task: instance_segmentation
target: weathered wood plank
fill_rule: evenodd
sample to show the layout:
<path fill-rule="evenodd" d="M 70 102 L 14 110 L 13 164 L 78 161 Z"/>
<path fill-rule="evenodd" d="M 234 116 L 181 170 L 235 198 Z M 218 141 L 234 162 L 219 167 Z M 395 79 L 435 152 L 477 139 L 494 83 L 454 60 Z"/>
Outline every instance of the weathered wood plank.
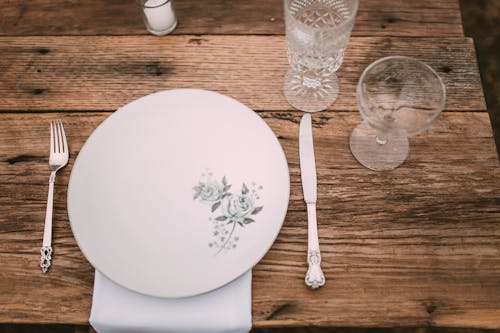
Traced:
<path fill-rule="evenodd" d="M 110 1 L 91 0 L 81 1 L 53 0 L 33 0 L 28 2 L 21 0 L 9 0 L 0 2 L 0 35 L 118 35 L 147 34 L 138 8 L 133 1 L 118 0 Z M 463 36 L 459 4 L 457 0 L 429 0 L 409 1 L 361 0 L 356 23 L 353 33 L 356 36 Z M 279 0 L 228 1 L 210 0 L 199 1 L 193 0 L 178 0 L 174 2 L 178 13 L 179 25 L 173 34 L 284 34 L 283 1 Z"/>
<path fill-rule="evenodd" d="M 307 245 L 305 205 L 302 200 L 298 154 L 298 123 L 302 112 L 266 112 L 259 112 L 279 137 L 288 159 L 292 183 L 290 207 L 283 229 L 271 250 L 254 270 L 253 297 L 253 320 L 256 327 L 317 325 L 322 326 L 427 326 L 500 328 L 500 229 L 498 225 L 500 218 L 500 172 L 487 112 L 445 112 L 427 132 L 412 139 L 410 156 L 403 166 L 390 173 L 373 173 L 359 165 L 349 153 L 348 136 L 360 119 L 356 112 L 321 112 L 313 115 L 315 146 L 319 185 L 318 223 L 327 283 L 321 290 L 313 292 L 306 289 L 302 279 L 306 270 L 305 255 Z M 91 302 L 93 271 L 76 246 L 68 222 L 66 208 L 66 187 L 75 157 L 89 134 L 110 113 L 73 112 L 69 113 L 0 113 L 0 261 L 2 265 L 0 291 L 0 322 L 72 323 L 82 324 L 87 322 Z M 54 239 L 55 258 L 49 275 L 40 274 L 38 266 L 40 242 L 42 238 L 47 184 L 48 122 L 55 118 L 63 118 L 71 150 L 70 164 L 58 175 L 55 196 Z"/>
<path fill-rule="evenodd" d="M 0 37 L 0 110 L 30 111 L 63 110 L 113 110 L 141 96 L 164 89 L 188 87 L 195 87 L 216 90 L 234 97 L 256 110 L 288 110 L 292 109 L 283 96 L 283 77 L 288 67 L 286 57 L 286 45 L 284 36 L 173 36 L 163 39 L 145 36 L 123 37 Z M 486 110 L 472 40 L 467 38 L 393 38 L 359 37 L 352 38 L 346 53 L 344 63 L 338 73 L 341 83 L 339 98 L 330 110 L 356 110 L 355 87 L 362 70 L 374 60 L 383 56 L 398 54 L 412 56 L 426 62 L 439 72 L 447 87 L 447 110 Z"/>

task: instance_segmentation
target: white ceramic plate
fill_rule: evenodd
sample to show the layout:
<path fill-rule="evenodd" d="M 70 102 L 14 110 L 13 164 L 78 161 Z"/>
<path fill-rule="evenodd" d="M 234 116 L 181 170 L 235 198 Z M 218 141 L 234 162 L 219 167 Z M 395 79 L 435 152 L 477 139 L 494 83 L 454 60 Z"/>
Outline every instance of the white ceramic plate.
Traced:
<path fill-rule="evenodd" d="M 157 93 L 141 98 L 119 109 L 99 126 L 89 138 L 79 154 L 72 171 L 68 191 L 68 211 L 72 229 L 79 246 L 91 264 L 114 282 L 137 292 L 149 295 L 170 298 L 192 296 L 213 290 L 233 280 L 255 265 L 266 253 L 276 238 L 286 215 L 289 196 L 289 176 L 286 158 L 278 141 L 270 128 L 256 113 L 236 100 L 214 92 L 191 89 L 177 89 Z"/>

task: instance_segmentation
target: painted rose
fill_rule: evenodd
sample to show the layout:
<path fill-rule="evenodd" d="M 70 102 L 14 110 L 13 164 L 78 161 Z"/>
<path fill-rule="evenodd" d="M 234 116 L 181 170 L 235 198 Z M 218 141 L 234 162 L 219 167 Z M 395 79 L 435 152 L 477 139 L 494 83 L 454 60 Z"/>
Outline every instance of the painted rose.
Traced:
<path fill-rule="evenodd" d="M 235 222 L 243 222 L 245 218 L 253 212 L 254 208 L 254 201 L 252 197 L 246 194 L 242 194 L 240 195 L 233 195 L 226 197 L 223 201 L 222 206 L 225 217 L 226 216 Z"/>
<path fill-rule="evenodd" d="M 209 202 L 214 202 L 220 200 L 223 192 L 223 189 L 221 185 L 215 182 L 208 182 L 206 183 L 200 184 L 198 188 L 199 190 L 199 195 L 200 201 Z"/>

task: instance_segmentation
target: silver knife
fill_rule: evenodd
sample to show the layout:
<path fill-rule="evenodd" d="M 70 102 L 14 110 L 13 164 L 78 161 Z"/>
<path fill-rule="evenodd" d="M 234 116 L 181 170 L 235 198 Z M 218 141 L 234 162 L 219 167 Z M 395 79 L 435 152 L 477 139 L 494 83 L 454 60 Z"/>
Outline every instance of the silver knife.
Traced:
<path fill-rule="evenodd" d="M 301 176 L 304 198 L 307 205 L 308 219 L 308 250 L 307 259 L 309 266 L 305 279 L 305 284 L 313 289 L 317 289 L 325 284 L 325 278 L 320 266 L 321 264 L 321 256 L 320 252 L 317 228 L 316 213 L 317 189 L 317 180 L 312 131 L 312 123 L 310 114 L 305 114 L 302 118 L 300 123 L 299 138 L 299 149 Z"/>

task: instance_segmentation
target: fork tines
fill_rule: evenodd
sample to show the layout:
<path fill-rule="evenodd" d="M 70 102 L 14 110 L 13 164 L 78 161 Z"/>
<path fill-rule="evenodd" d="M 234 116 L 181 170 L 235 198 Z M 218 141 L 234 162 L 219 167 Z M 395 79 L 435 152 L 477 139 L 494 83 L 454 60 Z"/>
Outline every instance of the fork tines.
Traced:
<path fill-rule="evenodd" d="M 51 151 L 58 153 L 64 153 L 68 150 L 66 137 L 63 125 L 61 120 L 51 120 L 50 132 L 51 136 L 50 137 L 50 143 Z"/>

